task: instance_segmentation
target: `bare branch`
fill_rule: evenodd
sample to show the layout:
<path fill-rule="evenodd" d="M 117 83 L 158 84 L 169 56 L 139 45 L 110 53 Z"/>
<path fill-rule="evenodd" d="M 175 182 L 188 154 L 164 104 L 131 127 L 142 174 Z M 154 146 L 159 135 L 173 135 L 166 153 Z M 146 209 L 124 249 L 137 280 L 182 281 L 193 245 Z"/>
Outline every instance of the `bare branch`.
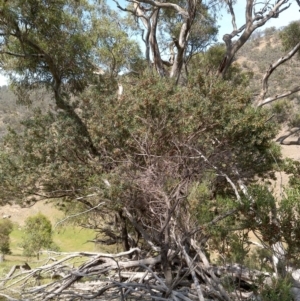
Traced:
<path fill-rule="evenodd" d="M 257 106 L 258 107 L 262 106 L 273 101 L 278 99 L 292 94 L 293 93 L 297 92 L 299 87 L 297 87 L 280 95 L 276 95 L 275 97 L 270 97 L 266 99 L 264 99 L 268 91 L 268 82 L 269 78 L 274 71 L 281 65 L 292 58 L 298 51 L 300 48 L 300 41 L 287 55 L 282 57 L 275 62 L 275 63 L 271 64 L 269 68 L 266 72 L 263 78 L 262 90 L 256 102 L 258 103 Z M 290 93 L 286 95 L 285 94 L 285 93 Z M 284 95 L 286 96 L 281 96 Z"/>
<path fill-rule="evenodd" d="M 144 0 L 134 1 L 130 0 L 129 2 L 140 3 L 146 3 L 158 8 L 172 8 L 174 9 L 184 17 L 188 18 L 188 13 L 182 8 L 178 5 L 173 3 L 167 3 L 169 2 L 164 3 L 156 1 L 150 0 Z"/>
<path fill-rule="evenodd" d="M 264 17 L 256 16 L 254 20 L 254 21 L 258 21 L 252 25 L 253 27 L 253 29 L 255 29 L 262 26 L 269 20 L 272 18 L 276 18 L 280 15 L 279 14 L 286 10 L 290 7 L 291 3 L 283 7 L 280 7 L 283 5 L 289 2 L 289 0 L 283 0 L 279 1 L 276 1 L 276 4 L 274 5 L 272 10 L 270 10 L 268 14 Z"/>
<path fill-rule="evenodd" d="M 80 212 L 79 213 L 68 216 L 65 218 L 59 221 L 54 225 L 54 229 L 60 224 L 71 218 L 77 217 L 78 216 L 89 212 L 99 207 L 104 204 L 106 203 L 104 202 L 102 202 L 100 203 L 94 207 L 84 211 Z"/>
<path fill-rule="evenodd" d="M 246 16 L 245 24 L 238 29 L 233 31 L 231 34 L 226 34 L 222 37 L 226 45 L 226 54 L 223 60 L 223 64 L 220 63 L 219 72 L 224 76 L 232 63 L 235 55 L 238 51 L 246 42 L 250 37 L 253 32 L 258 28 L 262 26 L 269 20 L 272 18 L 278 17 L 280 13 L 281 13 L 290 7 L 291 3 L 287 4 L 290 0 L 277 0 L 271 9 L 268 10 L 268 14 L 266 7 L 257 13 L 253 12 L 254 0 L 247 0 L 245 12 L 245 18 Z M 236 40 L 232 41 L 233 38 L 242 32 L 241 36 Z M 266 13 L 266 15 L 263 14 Z"/>
<path fill-rule="evenodd" d="M 192 262 L 190 258 L 185 249 L 185 247 L 182 247 L 182 251 L 189 268 L 196 288 L 199 300 L 200 301 L 205 301 L 198 279 L 194 270 L 194 267 Z"/>
<path fill-rule="evenodd" d="M 231 15 L 232 21 L 233 31 L 237 31 L 237 27 L 236 23 L 235 14 L 233 9 L 233 5 L 232 0 L 225 0 L 225 1 L 228 6 L 229 11 Z"/>
<path fill-rule="evenodd" d="M 123 209 L 127 217 L 135 228 L 139 231 L 145 240 L 151 247 L 152 249 L 156 251 L 160 251 L 160 248 L 154 245 L 147 233 L 146 233 L 140 225 L 136 222 L 134 218 L 127 209 L 128 208 L 125 208 Z"/>
<path fill-rule="evenodd" d="M 276 100 L 286 97 L 295 93 L 299 91 L 300 91 L 300 86 L 297 86 L 292 89 L 281 94 L 270 97 L 269 97 L 264 100 L 258 105 L 256 106 L 261 107 Z"/>

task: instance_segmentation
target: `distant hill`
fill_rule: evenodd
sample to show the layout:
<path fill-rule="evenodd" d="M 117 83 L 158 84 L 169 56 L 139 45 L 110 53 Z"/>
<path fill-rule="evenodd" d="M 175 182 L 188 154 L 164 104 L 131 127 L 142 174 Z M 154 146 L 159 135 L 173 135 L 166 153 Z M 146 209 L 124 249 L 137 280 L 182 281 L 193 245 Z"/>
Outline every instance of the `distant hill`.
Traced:
<path fill-rule="evenodd" d="M 262 85 L 261 84 L 263 76 L 271 64 L 277 61 L 280 57 L 285 56 L 287 52 L 283 50 L 279 36 L 279 34 L 282 29 L 277 29 L 273 27 L 259 32 L 255 33 L 249 42 L 244 45 L 239 52 L 236 58 L 236 62 L 246 71 L 253 71 L 253 77 L 249 87 L 253 95 L 257 95 L 260 93 Z M 297 85 L 300 73 L 300 61 L 295 55 L 292 59 L 280 66 L 274 71 L 269 80 L 269 92 L 267 96 L 275 95 L 287 90 Z M 287 123 L 291 127 L 300 127 L 300 94 L 296 93 L 284 99 L 276 101 L 271 105 L 278 122 Z"/>
<path fill-rule="evenodd" d="M 22 126 L 19 122 L 33 115 L 33 111 L 35 108 L 39 108 L 43 111 L 46 111 L 53 103 L 51 96 L 47 92 L 40 90 L 32 93 L 31 98 L 34 100 L 32 104 L 22 105 L 18 103 L 18 99 L 10 87 L 6 86 L 2 86 L 0 89 L 0 141 L 7 132 L 7 128 L 10 127 L 20 132 Z"/>

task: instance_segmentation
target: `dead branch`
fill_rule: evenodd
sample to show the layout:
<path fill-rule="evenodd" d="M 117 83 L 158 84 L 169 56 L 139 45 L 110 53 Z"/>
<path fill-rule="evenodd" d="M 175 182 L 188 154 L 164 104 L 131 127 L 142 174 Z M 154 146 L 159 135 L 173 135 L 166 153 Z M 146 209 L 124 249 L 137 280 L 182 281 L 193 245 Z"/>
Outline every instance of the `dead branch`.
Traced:
<path fill-rule="evenodd" d="M 79 213 L 68 216 L 63 219 L 59 221 L 54 225 L 54 229 L 60 224 L 71 218 L 77 217 L 78 216 L 89 212 L 99 207 L 104 204 L 106 203 L 104 202 L 102 202 L 97 205 L 87 210 L 80 212 Z M 91 195 L 93 196 L 96 194 Z"/>
<path fill-rule="evenodd" d="M 300 41 L 287 55 L 282 57 L 275 62 L 275 63 L 271 64 L 269 68 L 266 72 L 263 78 L 262 88 L 261 92 L 256 101 L 258 107 L 264 106 L 266 104 L 276 100 L 287 96 L 299 91 L 300 87 L 298 86 L 297 86 L 289 91 L 282 93 L 282 94 L 271 97 L 269 97 L 265 99 L 265 97 L 268 91 L 268 82 L 269 78 L 274 71 L 281 65 L 292 58 L 298 51 L 300 48 Z"/>
<path fill-rule="evenodd" d="M 223 60 L 224 64 L 220 65 L 218 72 L 224 76 L 233 61 L 234 57 L 239 50 L 247 41 L 255 30 L 263 25 L 272 18 L 278 17 L 281 13 L 289 8 L 291 4 L 288 0 L 282 0 L 274 1 L 272 7 L 269 5 L 262 8 L 259 12 L 255 12 L 254 8 L 257 2 L 253 0 L 247 0 L 246 3 L 245 13 L 246 17 L 245 24 L 238 29 L 235 23 L 235 14 L 233 9 L 232 0 L 226 1 L 230 13 L 232 18 L 233 28 L 232 32 L 223 36 L 223 39 L 226 45 L 226 54 Z M 232 40 L 240 34 L 241 34 L 236 40 Z M 270 4 L 270 0 L 266 3 Z"/>
<path fill-rule="evenodd" d="M 191 260 L 186 251 L 185 247 L 182 247 L 182 251 L 183 253 L 189 268 L 191 274 L 196 288 L 197 294 L 199 298 L 199 301 L 204 301 L 204 297 L 198 280 L 196 276 L 196 274 L 194 270 L 194 266 Z"/>
<path fill-rule="evenodd" d="M 294 135 L 300 131 L 300 129 L 299 127 L 295 127 L 297 128 L 290 129 L 288 133 L 280 137 L 275 141 L 278 142 L 283 145 L 287 145 L 296 144 L 296 145 L 300 144 L 300 140 L 298 137 L 297 140 L 290 141 L 286 142 L 284 141 L 287 139 L 291 136 Z"/>
<path fill-rule="evenodd" d="M 250 287 L 258 277 L 264 277 L 270 281 L 270 274 L 251 270 L 239 265 L 234 265 L 222 267 L 211 266 L 201 248 L 193 239 L 190 244 L 184 246 L 177 241 L 179 249 L 172 257 L 177 256 L 181 263 L 181 268 L 174 272 L 179 273 L 170 288 L 168 287 L 162 273 L 160 255 L 153 257 L 144 257 L 140 249 L 136 248 L 126 252 L 115 254 L 81 252 L 69 254 L 56 262 L 16 275 L 12 275 L 5 286 L 0 288 L 0 295 L 8 296 L 8 300 L 18 301 L 30 300 L 43 301 L 55 298 L 61 300 L 72 300 L 76 299 L 85 300 L 120 300 L 120 296 L 134 300 L 168 300 L 189 301 L 200 300 L 204 301 L 215 300 L 235 300 L 234 296 L 229 297 L 221 286 L 220 277 L 232 277 L 232 279 L 240 279 L 246 282 Z M 61 266 L 66 267 L 64 276 L 60 279 L 52 279 L 52 282 L 42 285 L 35 286 L 33 280 L 37 276 L 46 278 L 52 271 L 57 271 Z M 75 257 L 88 259 L 75 268 L 65 263 L 74 261 Z M 124 256 L 134 252 L 138 252 L 142 259 L 136 260 L 130 260 Z M 253 291 L 241 291 L 237 289 L 238 295 L 246 297 L 251 295 Z M 20 298 L 15 299 L 6 294 L 12 290 L 19 293 Z M 192 259 L 190 252 L 197 254 Z M 60 253 L 51 252 L 52 256 Z"/>

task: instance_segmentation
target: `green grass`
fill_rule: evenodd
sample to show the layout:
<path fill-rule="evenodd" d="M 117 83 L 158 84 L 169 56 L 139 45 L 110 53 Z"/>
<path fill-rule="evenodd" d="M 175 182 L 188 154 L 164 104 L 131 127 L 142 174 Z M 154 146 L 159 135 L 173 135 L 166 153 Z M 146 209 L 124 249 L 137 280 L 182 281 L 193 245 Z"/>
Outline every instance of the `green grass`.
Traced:
<path fill-rule="evenodd" d="M 94 239 L 95 235 L 94 231 L 86 229 L 82 229 L 68 225 L 68 226 L 59 229 L 54 231 L 53 239 L 60 249 L 61 252 L 76 252 L 80 251 L 95 252 L 111 252 L 120 251 L 121 245 L 118 249 L 116 246 L 95 246 L 95 244 L 87 241 Z M 20 264 L 28 263 L 31 268 L 35 268 L 44 264 L 48 261 L 49 255 L 45 254 L 40 256 L 39 260 L 35 257 L 29 257 L 23 256 L 22 251 L 20 244 L 22 240 L 22 229 L 15 225 L 14 229 L 10 236 L 11 240 L 11 247 L 12 255 L 5 255 L 5 259 L 4 262 L 0 263 L 0 278 L 4 278 L 9 272 L 13 265 L 22 265 Z M 76 266 L 81 264 L 87 259 L 83 258 L 75 258 L 73 264 Z"/>
<path fill-rule="evenodd" d="M 71 225 L 67 225 L 67 226 L 56 229 L 53 232 L 53 239 L 55 243 L 59 248 L 63 252 L 86 251 L 95 251 L 95 247 L 94 243 L 87 241 L 93 240 L 95 236 L 95 231 L 87 229 L 82 229 L 78 227 L 75 227 Z M 11 244 L 10 244 L 13 255 L 22 255 L 22 249 L 19 247 L 22 241 L 23 231 L 19 226 L 15 225 L 13 230 L 10 236 Z"/>
<path fill-rule="evenodd" d="M 93 240 L 96 235 L 95 231 L 76 227 L 67 223 L 66 225 L 53 229 L 53 242 L 59 247 L 59 251 L 64 252 L 77 252 L 81 251 L 92 252 L 106 252 L 108 253 L 121 251 L 121 246 L 114 246 L 96 245 L 92 242 L 88 242 L 89 240 Z M 49 255 L 41 255 L 39 260 L 35 257 L 27 257 L 23 255 L 23 251 L 20 246 L 22 241 L 23 233 L 23 229 L 19 224 L 15 223 L 14 228 L 10 236 L 10 247 L 13 254 L 5 255 L 5 261 L 0 264 L 0 278 L 5 277 L 13 266 L 28 263 L 31 268 L 34 268 L 45 264 L 49 258 Z M 63 218 L 62 213 L 52 206 L 47 206 L 47 215 L 50 218 L 53 228 L 59 219 Z M 24 224 L 24 220 L 28 217 L 26 216 L 20 216 L 18 223 Z M 76 265 L 83 263 L 77 258 L 74 263 Z M 41 206 L 41 212 L 44 212 L 43 208 Z M 32 215 L 36 215 L 35 211 Z"/>
<path fill-rule="evenodd" d="M 59 247 L 60 251 L 65 252 L 84 251 L 88 251 L 95 252 L 95 247 L 94 243 L 87 241 L 95 239 L 95 231 L 87 229 L 82 229 L 68 225 L 65 227 L 54 231 L 53 239 L 55 243 Z"/>
<path fill-rule="evenodd" d="M 19 226 L 15 224 L 12 232 L 10 235 L 10 244 L 11 250 L 14 255 L 22 255 L 22 250 L 19 246 L 22 240 L 22 236 L 23 234 L 22 230 Z"/>
<path fill-rule="evenodd" d="M 53 231 L 53 239 L 55 243 L 59 248 L 61 252 L 67 252 L 86 251 L 95 252 L 96 250 L 94 243 L 86 241 L 94 239 L 96 233 L 92 230 L 86 229 L 82 229 L 69 225 L 65 226 Z M 17 265 L 24 264 L 26 261 L 32 268 L 43 264 L 48 256 L 40 256 L 40 261 L 35 257 L 29 257 L 23 256 L 23 251 L 20 245 L 22 241 L 23 231 L 19 225 L 15 224 L 12 232 L 10 236 L 10 243 L 12 254 L 8 255 L 5 255 L 5 261 L 0 264 L 0 278 L 5 276 L 10 270 L 13 265 Z"/>

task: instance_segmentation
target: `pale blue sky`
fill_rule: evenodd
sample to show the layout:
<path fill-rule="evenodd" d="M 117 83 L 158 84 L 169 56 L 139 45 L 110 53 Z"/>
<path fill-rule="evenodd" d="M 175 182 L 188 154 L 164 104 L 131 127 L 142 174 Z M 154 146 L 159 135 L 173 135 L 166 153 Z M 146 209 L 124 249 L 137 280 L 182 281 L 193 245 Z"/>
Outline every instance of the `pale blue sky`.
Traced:
<path fill-rule="evenodd" d="M 271 19 L 262 29 L 273 26 L 278 27 L 286 26 L 292 21 L 296 20 L 300 20 L 300 7 L 297 5 L 295 0 L 291 0 L 292 4 L 290 8 L 282 13 L 278 18 Z M 219 39 L 221 42 L 222 37 L 225 33 L 229 33 L 232 31 L 231 16 L 227 13 L 225 9 L 224 9 L 221 17 L 219 21 Z M 237 26 L 239 27 L 243 25 L 245 20 L 245 6 L 246 0 L 237 0 L 237 3 L 234 8 L 235 9 L 236 19 Z M 0 86 L 8 84 L 7 78 L 1 75 L 0 76 Z M 116 8 L 115 3 L 111 0 L 107 0 L 107 2 L 111 7 Z M 123 5 L 127 1 L 123 0 L 118 1 Z"/>

